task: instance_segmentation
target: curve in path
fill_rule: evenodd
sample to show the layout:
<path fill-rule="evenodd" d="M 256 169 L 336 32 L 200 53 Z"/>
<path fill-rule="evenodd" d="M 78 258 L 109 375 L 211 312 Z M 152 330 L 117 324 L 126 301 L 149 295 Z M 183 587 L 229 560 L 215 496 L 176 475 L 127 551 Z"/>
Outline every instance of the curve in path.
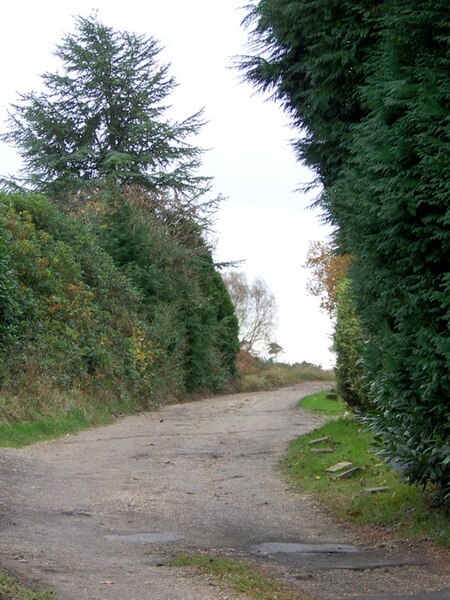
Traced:
<path fill-rule="evenodd" d="M 441 565 L 410 548 L 388 547 L 379 549 L 323 515 L 305 496 L 292 492 L 273 466 L 291 439 L 321 424 L 321 419 L 297 408 L 300 397 L 323 388 L 324 384 L 311 382 L 272 392 L 233 395 L 169 406 L 158 411 L 123 419 L 114 424 L 19 450 L 0 449 L 1 486 L 0 497 L 0 557 L 6 567 L 33 581 L 53 588 L 62 600 L 216 600 L 225 594 L 201 577 L 188 571 L 162 566 L 172 554 L 182 551 L 233 554 L 266 564 L 281 577 L 315 597 L 331 600 L 370 596 L 374 598 L 417 593 L 416 598 L 439 598 L 447 585 Z"/>

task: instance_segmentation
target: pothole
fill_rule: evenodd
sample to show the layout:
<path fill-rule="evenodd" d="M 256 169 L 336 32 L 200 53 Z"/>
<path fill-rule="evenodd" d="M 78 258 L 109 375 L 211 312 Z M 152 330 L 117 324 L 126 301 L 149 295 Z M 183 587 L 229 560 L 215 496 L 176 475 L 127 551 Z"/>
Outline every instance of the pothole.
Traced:
<path fill-rule="evenodd" d="M 343 544 L 319 544 L 297 543 L 267 542 L 252 547 L 251 552 L 255 554 L 305 553 L 323 553 L 327 554 L 342 553 L 356 553 L 360 550 L 356 546 Z"/>
<path fill-rule="evenodd" d="M 171 543 L 183 538 L 180 534 L 172 532 L 164 532 L 160 533 L 143 533 L 121 534 L 112 534 L 104 536 L 106 540 L 127 543 L 151 543 L 155 544 L 160 543 Z"/>

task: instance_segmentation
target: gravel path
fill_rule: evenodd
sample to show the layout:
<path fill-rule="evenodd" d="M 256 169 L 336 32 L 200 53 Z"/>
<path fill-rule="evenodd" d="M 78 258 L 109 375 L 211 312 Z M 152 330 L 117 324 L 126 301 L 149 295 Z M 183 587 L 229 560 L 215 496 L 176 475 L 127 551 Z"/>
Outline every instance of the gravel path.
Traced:
<path fill-rule="evenodd" d="M 191 571 L 164 566 L 170 557 L 181 551 L 229 554 L 248 558 L 266 566 L 293 586 L 323 600 L 350 598 L 392 598 L 401 594 L 416 598 L 450 598 L 449 570 L 444 563 L 444 554 L 427 552 L 425 546 L 374 542 L 324 516 L 306 497 L 290 491 L 282 475 L 272 468 L 290 439 L 319 425 L 322 419 L 297 408 L 298 398 L 323 388 L 323 383 L 306 383 L 272 392 L 233 395 L 165 407 L 159 411 L 122 419 L 118 423 L 19 450 L 0 449 L 0 563 L 23 578 L 54 588 L 62 600 L 211 600 L 240 597 L 215 586 L 207 578 Z"/>

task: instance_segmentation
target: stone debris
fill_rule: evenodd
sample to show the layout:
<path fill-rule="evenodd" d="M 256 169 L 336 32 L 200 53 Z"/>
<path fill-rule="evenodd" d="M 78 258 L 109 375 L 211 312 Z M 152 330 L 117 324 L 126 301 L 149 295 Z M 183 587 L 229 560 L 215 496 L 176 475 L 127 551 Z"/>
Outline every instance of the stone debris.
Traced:
<path fill-rule="evenodd" d="M 310 446 L 324 442 L 329 440 L 332 438 L 329 436 L 324 436 L 310 441 L 309 444 Z"/>
<path fill-rule="evenodd" d="M 351 462 L 345 461 L 344 462 L 340 462 L 326 469 L 326 472 L 333 473 L 335 473 L 344 469 L 346 469 L 353 466 Z"/>
<path fill-rule="evenodd" d="M 312 447 L 311 452 L 318 453 L 330 453 L 334 452 L 334 449 L 330 447 L 324 447 L 322 448 L 313 448 Z"/>
<path fill-rule="evenodd" d="M 378 487 L 366 488 L 365 487 L 364 492 L 371 494 L 383 492 L 388 491 L 392 488 L 385 486 L 383 487 Z"/>
<path fill-rule="evenodd" d="M 355 466 L 334 476 L 333 479 L 341 479 L 350 477 L 363 469 L 359 466 Z"/>

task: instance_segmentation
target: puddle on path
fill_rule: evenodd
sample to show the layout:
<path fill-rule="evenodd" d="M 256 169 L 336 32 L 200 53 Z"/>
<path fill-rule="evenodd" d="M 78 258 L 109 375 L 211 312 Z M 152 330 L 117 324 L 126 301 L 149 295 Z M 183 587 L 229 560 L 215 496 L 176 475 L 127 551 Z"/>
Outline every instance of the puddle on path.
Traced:
<path fill-rule="evenodd" d="M 356 553 L 360 550 L 355 546 L 343 544 L 319 544 L 297 543 L 266 542 L 252 547 L 250 552 L 258 554 L 301 553 L 324 553 L 328 554 L 333 553 Z"/>
<path fill-rule="evenodd" d="M 155 544 L 160 543 L 167 543 L 176 541 L 183 538 L 180 534 L 171 532 L 161 533 L 144 533 L 122 534 L 113 534 L 104 536 L 106 540 L 128 543 L 151 543 Z"/>

